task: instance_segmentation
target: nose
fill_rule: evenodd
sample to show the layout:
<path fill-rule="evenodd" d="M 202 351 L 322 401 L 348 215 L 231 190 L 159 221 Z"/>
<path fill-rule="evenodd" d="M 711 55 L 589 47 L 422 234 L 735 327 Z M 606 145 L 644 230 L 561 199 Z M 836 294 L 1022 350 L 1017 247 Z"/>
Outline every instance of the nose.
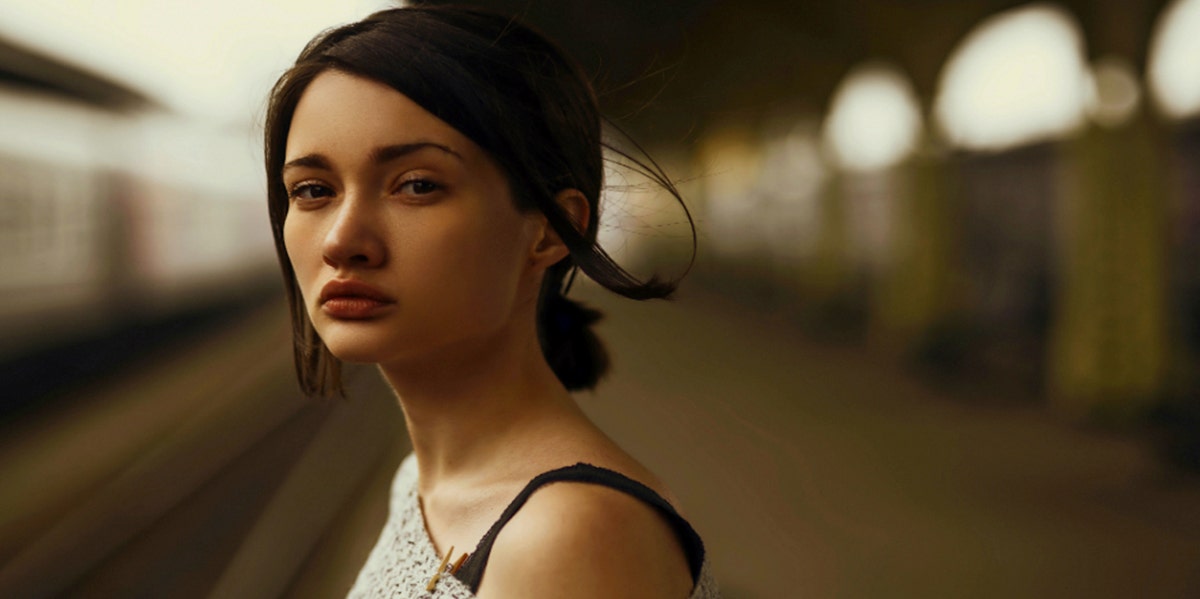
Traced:
<path fill-rule="evenodd" d="M 335 268 L 370 268 L 382 265 L 386 259 L 386 245 L 378 229 L 380 220 L 372 213 L 368 202 L 364 202 L 361 198 L 347 197 L 338 208 L 337 214 L 323 241 L 323 259 L 326 264 Z"/>

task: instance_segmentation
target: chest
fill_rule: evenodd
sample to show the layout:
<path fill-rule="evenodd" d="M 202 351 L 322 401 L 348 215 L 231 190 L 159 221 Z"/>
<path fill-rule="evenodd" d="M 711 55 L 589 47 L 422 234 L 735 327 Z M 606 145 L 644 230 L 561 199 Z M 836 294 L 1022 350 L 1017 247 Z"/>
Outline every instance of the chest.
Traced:
<path fill-rule="evenodd" d="M 499 518 L 516 491 L 504 487 L 485 490 L 461 491 L 451 494 L 430 493 L 427 497 L 419 499 L 420 505 L 419 513 L 423 519 L 424 527 L 432 544 L 437 552 L 443 555 L 453 546 L 452 563 L 464 553 L 473 552 L 477 544 Z"/>

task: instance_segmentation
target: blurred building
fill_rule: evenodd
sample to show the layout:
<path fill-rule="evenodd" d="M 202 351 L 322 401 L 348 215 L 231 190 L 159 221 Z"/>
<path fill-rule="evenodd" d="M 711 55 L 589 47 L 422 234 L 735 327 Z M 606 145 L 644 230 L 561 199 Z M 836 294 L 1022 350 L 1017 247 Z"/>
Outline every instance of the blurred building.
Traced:
<path fill-rule="evenodd" d="M 679 158 L 678 177 L 689 182 L 701 232 L 700 276 L 719 289 L 783 307 L 824 332 L 867 339 L 927 366 L 1035 391 L 1056 410 L 1079 418 L 1135 423 L 1165 404 L 1194 406 L 1197 386 L 1195 231 L 1195 142 L 1200 101 L 1197 65 L 1200 3 L 1190 0 L 1027 2 L 859 1 L 834 3 L 712 2 L 598 5 L 568 3 L 527 15 L 596 70 L 601 98 L 659 151 Z M 495 1 L 481 4 L 516 11 L 518 3 Z M 611 90 L 613 81 L 635 83 Z"/>

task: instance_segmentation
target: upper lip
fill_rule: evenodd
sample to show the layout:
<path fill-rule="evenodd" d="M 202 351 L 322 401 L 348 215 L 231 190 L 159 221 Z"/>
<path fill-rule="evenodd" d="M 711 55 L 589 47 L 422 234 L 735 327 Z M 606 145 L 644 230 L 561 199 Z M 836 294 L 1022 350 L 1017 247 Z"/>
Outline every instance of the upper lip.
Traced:
<path fill-rule="evenodd" d="M 321 291 L 318 303 L 323 303 L 331 299 L 343 297 L 353 297 L 364 298 L 384 302 L 394 302 L 394 300 L 383 292 L 365 282 L 347 279 L 335 279 L 326 284 Z"/>

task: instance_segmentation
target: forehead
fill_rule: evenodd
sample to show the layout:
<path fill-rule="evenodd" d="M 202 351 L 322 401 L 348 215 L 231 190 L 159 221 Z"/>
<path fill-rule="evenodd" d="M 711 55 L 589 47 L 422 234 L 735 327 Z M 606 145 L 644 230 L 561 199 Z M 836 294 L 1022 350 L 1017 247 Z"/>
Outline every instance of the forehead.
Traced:
<path fill-rule="evenodd" d="M 448 146 L 466 157 L 477 158 L 482 152 L 476 145 L 455 129 L 395 89 L 373 80 L 335 70 L 328 70 L 318 75 L 305 89 L 295 109 L 289 130 L 285 154 L 287 160 L 313 152 L 341 154 L 346 156 L 367 155 L 373 148 L 400 143 L 423 141 L 435 142 Z"/>

